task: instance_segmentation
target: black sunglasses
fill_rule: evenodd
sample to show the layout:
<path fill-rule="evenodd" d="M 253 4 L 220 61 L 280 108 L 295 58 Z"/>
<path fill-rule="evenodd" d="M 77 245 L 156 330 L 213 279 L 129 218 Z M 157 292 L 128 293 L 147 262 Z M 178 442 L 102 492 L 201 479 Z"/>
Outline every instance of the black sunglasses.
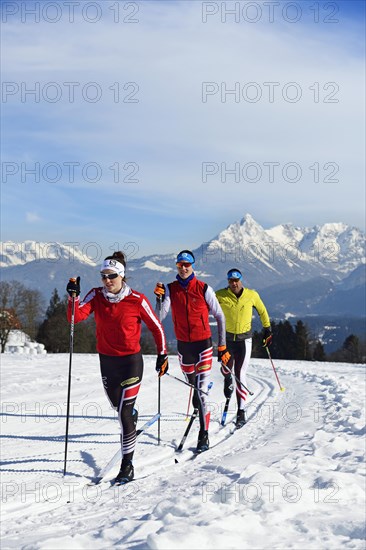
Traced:
<path fill-rule="evenodd" d="M 111 280 L 117 278 L 119 275 L 116 273 L 109 274 L 101 273 L 101 277 L 103 280 L 107 279 Z"/>

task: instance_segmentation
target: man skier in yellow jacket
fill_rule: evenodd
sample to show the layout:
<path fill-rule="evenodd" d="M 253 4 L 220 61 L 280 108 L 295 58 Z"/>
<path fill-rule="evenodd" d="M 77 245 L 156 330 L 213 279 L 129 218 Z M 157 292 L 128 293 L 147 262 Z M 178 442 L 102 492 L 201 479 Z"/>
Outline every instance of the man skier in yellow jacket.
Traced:
<path fill-rule="evenodd" d="M 263 342 L 264 347 L 270 345 L 272 338 L 270 319 L 266 309 L 258 293 L 254 290 L 243 287 L 242 280 L 242 274 L 239 269 L 233 268 L 227 272 L 228 287 L 218 290 L 216 295 L 226 319 L 226 338 L 227 348 L 231 355 L 231 358 L 226 366 L 222 364 L 221 371 L 224 376 L 224 396 L 229 399 L 233 391 L 232 374 L 233 367 L 235 376 L 244 385 L 236 384 L 236 394 L 238 407 L 236 423 L 236 428 L 241 428 L 246 422 L 244 407 L 247 395 L 243 386 L 246 386 L 246 376 L 252 351 L 252 323 L 253 307 L 257 311 L 264 329 Z"/>

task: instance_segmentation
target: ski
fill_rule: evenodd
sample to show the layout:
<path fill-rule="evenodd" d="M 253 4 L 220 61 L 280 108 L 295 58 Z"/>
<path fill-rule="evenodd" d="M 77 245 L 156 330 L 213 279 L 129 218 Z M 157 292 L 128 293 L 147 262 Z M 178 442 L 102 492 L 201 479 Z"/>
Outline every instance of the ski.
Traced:
<path fill-rule="evenodd" d="M 234 425 L 234 427 L 230 430 L 230 434 L 232 434 L 246 425 L 247 421 L 246 422 L 242 424 L 239 426 Z"/>
<path fill-rule="evenodd" d="M 155 415 L 149 420 L 140 428 L 136 431 L 136 436 L 138 436 L 144 432 L 145 431 L 158 420 L 161 416 L 161 415 L 162 414 L 158 413 Z"/>
<path fill-rule="evenodd" d="M 226 399 L 226 400 L 224 408 L 222 415 L 221 421 L 221 425 L 224 426 L 225 424 L 230 402 L 231 396 L 227 398 Z"/>
<path fill-rule="evenodd" d="M 194 409 L 194 410 L 191 416 L 187 427 L 185 431 L 181 441 L 179 445 L 176 450 L 176 452 L 180 452 L 183 448 L 185 442 L 192 426 L 194 421 L 198 415 L 198 409 Z"/>
<path fill-rule="evenodd" d="M 100 483 L 103 479 L 114 467 L 121 459 L 121 449 L 120 447 L 112 458 L 101 470 L 98 476 L 97 476 L 88 483 L 88 485 L 96 485 Z M 159 419 L 161 415 L 157 413 L 144 424 L 136 432 L 136 437 L 140 436 L 143 433 Z"/>
<path fill-rule="evenodd" d="M 187 427 L 185 431 L 182 439 L 179 445 L 176 450 L 176 452 L 178 452 L 182 451 L 183 447 L 191 428 L 194 421 L 198 415 L 199 414 L 199 410 L 195 408 L 191 416 Z M 209 381 L 211 382 L 208 384 L 207 392 L 207 396 L 208 394 L 213 385 L 213 381 Z M 177 459 L 176 462 L 178 462 Z"/>

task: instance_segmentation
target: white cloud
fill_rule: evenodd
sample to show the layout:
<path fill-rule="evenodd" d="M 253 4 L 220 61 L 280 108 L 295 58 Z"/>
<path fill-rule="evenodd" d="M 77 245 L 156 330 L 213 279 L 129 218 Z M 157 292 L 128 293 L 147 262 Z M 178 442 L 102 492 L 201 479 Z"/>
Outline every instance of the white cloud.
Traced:
<path fill-rule="evenodd" d="M 26 221 L 29 223 L 35 223 L 41 221 L 41 219 L 39 215 L 37 213 L 33 212 L 27 212 L 26 215 Z"/>

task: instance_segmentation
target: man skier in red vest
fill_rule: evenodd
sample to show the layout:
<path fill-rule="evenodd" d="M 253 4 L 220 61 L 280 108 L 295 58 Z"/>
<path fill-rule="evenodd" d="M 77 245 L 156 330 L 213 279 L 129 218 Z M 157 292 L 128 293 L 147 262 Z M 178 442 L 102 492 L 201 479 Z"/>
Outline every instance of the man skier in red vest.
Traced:
<path fill-rule="evenodd" d="M 177 256 L 176 262 L 178 273 L 175 281 L 165 287 L 162 283 L 158 283 L 154 291 L 155 295 L 162 300 L 162 304 L 160 316 L 161 320 L 165 318 L 171 308 L 180 365 L 187 381 L 201 391 L 194 391 L 192 403 L 194 408 L 199 410 L 200 428 L 196 452 L 203 452 L 209 448 L 208 430 L 210 414 L 207 410 L 206 396 L 202 391 L 207 392 L 213 355 L 211 332 L 209 321 L 209 313 L 215 317 L 218 328 L 218 360 L 223 364 L 227 364 L 230 355 L 226 347 L 226 331 L 225 318 L 212 287 L 197 279 L 193 270 L 195 259 L 193 253 L 188 250 L 183 250 Z"/>

